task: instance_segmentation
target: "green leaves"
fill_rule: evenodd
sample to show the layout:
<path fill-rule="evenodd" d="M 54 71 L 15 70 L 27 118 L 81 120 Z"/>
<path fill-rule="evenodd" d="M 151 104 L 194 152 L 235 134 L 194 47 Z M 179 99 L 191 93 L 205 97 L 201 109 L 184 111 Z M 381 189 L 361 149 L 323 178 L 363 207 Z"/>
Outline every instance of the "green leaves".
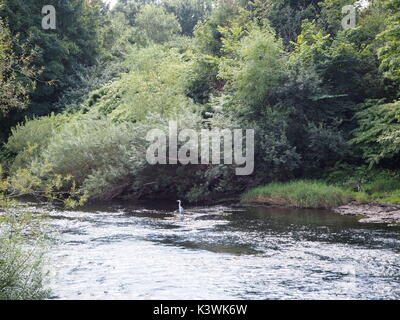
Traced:
<path fill-rule="evenodd" d="M 393 159 L 399 157 L 400 153 L 400 101 L 388 104 L 377 104 L 367 108 L 357 114 L 358 123 L 359 127 L 353 131 L 354 137 L 352 143 L 362 151 L 362 157 L 369 163 L 370 167 L 375 166 L 385 159 Z"/>
<path fill-rule="evenodd" d="M 8 24 L 8 28 L 1 26 L 0 39 L 1 47 L 0 57 L 4 53 L 7 59 L 0 58 L 0 81 L 2 89 L 0 93 L 0 107 L 2 113 L 6 109 L 15 109 L 12 113 L 3 117 L 0 113 L 0 125 L 6 136 L 9 129 L 18 122 L 23 120 L 26 115 L 46 115 L 54 110 L 53 105 L 59 98 L 63 91 L 71 85 L 69 77 L 74 73 L 76 65 L 81 64 L 87 66 L 94 64 L 100 52 L 101 42 L 99 38 L 99 29 L 102 22 L 102 6 L 100 1 L 90 3 L 85 0 L 55 0 L 50 3 L 56 8 L 57 16 L 56 30 L 43 30 L 41 24 L 43 16 L 41 12 L 43 6 L 49 4 L 47 0 L 4 0 L 0 16 L 0 20 Z M 16 110 L 15 106 L 26 107 L 24 111 Z M 4 38 L 13 38 L 12 42 Z M 5 53 L 5 45 L 8 49 Z"/>
<path fill-rule="evenodd" d="M 158 6 L 150 5 L 145 5 L 140 11 L 136 17 L 135 24 L 141 34 L 142 32 L 146 40 L 151 41 L 155 43 L 162 43 L 167 42 L 172 39 L 173 36 L 181 32 L 181 27 L 175 15 L 166 12 L 164 8 Z"/>
<path fill-rule="evenodd" d="M 18 40 L 18 36 L 14 39 L 8 27 L 0 17 L 0 97 L 0 115 L 5 114 L 14 109 L 21 109 L 26 107 L 29 102 L 29 93 L 35 86 L 36 78 L 40 73 L 38 69 L 33 66 L 33 61 L 37 54 L 37 51 L 31 48 L 26 44 L 19 46 L 18 53 L 15 49 L 16 43 Z"/>
<path fill-rule="evenodd" d="M 178 54 L 174 49 L 168 51 L 166 48 L 160 45 L 152 45 L 147 48 L 134 50 L 127 58 L 127 64 L 130 68 L 130 72 L 124 74 L 118 79 L 108 84 L 102 88 L 91 93 L 86 103 L 91 109 L 92 114 L 98 112 L 109 117 L 114 120 L 135 122 L 144 120 L 149 113 L 157 113 L 164 116 L 178 113 L 182 110 L 188 108 L 193 104 L 189 98 L 185 95 L 184 76 L 189 65 L 182 54 Z"/>
<path fill-rule="evenodd" d="M 227 56 L 222 57 L 219 69 L 219 77 L 227 81 L 230 87 L 232 87 L 235 95 L 240 103 L 252 107 L 262 107 L 268 105 L 268 98 L 277 88 L 282 82 L 285 72 L 284 54 L 282 42 L 276 39 L 274 34 L 269 28 L 258 28 L 255 26 L 246 34 L 241 27 L 233 25 L 233 27 L 225 30 L 221 29 L 225 34 L 223 41 L 223 51 L 227 53 Z"/>
<path fill-rule="evenodd" d="M 175 14 L 182 28 L 182 33 L 188 36 L 192 35 L 195 26 L 200 20 L 205 18 L 211 11 L 213 3 L 213 0 L 165 0 L 161 5 L 165 6 L 168 12 Z"/>
<path fill-rule="evenodd" d="M 79 193 L 94 199 L 110 199 L 133 192 L 136 197 L 173 193 L 193 199 L 212 196 L 216 192 L 234 192 L 251 184 L 317 173 L 339 160 L 349 159 L 348 142 L 352 131 L 357 127 L 352 151 L 370 163 L 377 164 L 398 156 L 400 140 L 396 107 L 388 105 L 398 93 L 398 14 L 396 10 L 399 0 L 385 0 L 391 7 L 382 11 L 381 2 L 372 2 L 368 8 L 359 11 L 357 28 L 345 31 L 341 29 L 341 8 L 351 0 L 258 1 L 217 1 L 213 7 L 208 0 L 167 0 L 161 3 L 153 0 L 121 0 L 114 10 L 106 14 L 97 6 L 88 5 L 82 0 L 57 2 L 61 13 L 71 13 L 62 17 L 59 31 L 46 33 L 34 24 L 40 16 L 28 13 L 43 1 L 6 0 L 7 14 L 15 24 L 13 32 L 21 29 L 25 38 L 40 46 L 40 55 L 34 63 L 45 66 L 29 112 L 46 113 L 52 108 L 62 112 L 67 106 L 71 114 L 34 119 L 16 127 L 7 145 L 7 153 L 16 155 L 10 172 L 22 183 L 49 195 L 53 191 Z M 163 126 L 168 119 L 184 121 L 191 125 L 212 127 L 234 122 L 235 127 L 256 128 L 256 171 L 253 178 L 238 180 L 227 166 L 193 167 L 151 167 L 142 159 L 146 144 L 143 140 L 144 132 L 152 126 Z M 385 105 L 360 112 L 355 120 L 354 115 L 368 99 L 382 100 L 376 103 Z M 11 14 L 15 8 L 27 13 L 27 20 L 19 19 Z M 7 57 L 8 41 L 0 41 L 2 57 Z M 87 68 L 100 53 L 101 59 L 96 66 Z M 80 200 L 76 197 L 65 202 L 76 206 Z M 55 103 L 62 92 L 66 92 L 60 102 Z M 3 79 L 14 80 L 8 72 Z M 181 36 L 193 34 L 193 38 Z"/>
<path fill-rule="evenodd" d="M 378 56 L 381 62 L 380 67 L 386 77 L 392 80 L 400 80 L 400 0 L 392 0 L 387 2 L 387 7 L 390 12 L 386 29 L 378 35 L 378 39 L 383 41 L 384 45 L 378 51 Z"/>

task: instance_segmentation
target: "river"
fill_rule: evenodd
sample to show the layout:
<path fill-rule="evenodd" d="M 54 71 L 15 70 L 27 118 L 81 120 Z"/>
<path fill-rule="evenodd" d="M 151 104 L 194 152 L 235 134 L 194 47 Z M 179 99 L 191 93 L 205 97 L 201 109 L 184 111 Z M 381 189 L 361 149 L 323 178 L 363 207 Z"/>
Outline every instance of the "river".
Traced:
<path fill-rule="evenodd" d="M 51 243 L 49 254 L 54 299 L 400 299 L 400 228 L 358 223 L 356 217 L 341 216 L 328 211 L 283 209 L 256 207 L 227 207 L 223 206 L 187 208 L 187 215 L 182 217 L 174 213 L 175 203 L 159 203 L 155 205 L 143 205 L 124 203 L 90 206 L 74 211 L 51 210 L 49 223 Z"/>

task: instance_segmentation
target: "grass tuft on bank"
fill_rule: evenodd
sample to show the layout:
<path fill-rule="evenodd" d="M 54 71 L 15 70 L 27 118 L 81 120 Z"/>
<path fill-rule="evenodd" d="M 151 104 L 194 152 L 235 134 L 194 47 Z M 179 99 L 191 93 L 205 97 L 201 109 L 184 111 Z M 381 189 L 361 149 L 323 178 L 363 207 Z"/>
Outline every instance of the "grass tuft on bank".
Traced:
<path fill-rule="evenodd" d="M 260 203 L 272 205 L 276 205 L 303 208 L 324 208 L 326 209 L 340 206 L 350 202 L 353 197 L 351 192 L 336 186 L 329 185 L 323 182 L 317 181 L 300 180 L 284 183 L 279 182 L 270 184 L 252 189 L 242 195 L 241 201 L 245 203 Z"/>

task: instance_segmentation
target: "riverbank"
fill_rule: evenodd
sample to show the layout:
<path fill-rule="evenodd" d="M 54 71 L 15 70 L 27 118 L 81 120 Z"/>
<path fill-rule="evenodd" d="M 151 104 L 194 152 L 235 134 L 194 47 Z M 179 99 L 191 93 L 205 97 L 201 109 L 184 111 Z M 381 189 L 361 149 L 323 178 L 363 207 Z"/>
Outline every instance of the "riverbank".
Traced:
<path fill-rule="evenodd" d="M 365 217 L 359 220 L 359 222 L 364 223 L 381 223 L 393 225 L 400 225 L 400 206 L 398 203 L 397 205 L 384 203 L 379 203 L 361 204 L 354 202 L 349 204 L 338 207 L 333 209 L 333 211 L 342 215 L 361 216 Z"/>
<path fill-rule="evenodd" d="M 338 207 L 351 202 L 353 195 L 351 192 L 340 187 L 329 185 L 320 181 L 297 180 L 284 183 L 277 182 L 255 188 L 248 191 L 241 196 L 241 201 L 245 203 L 257 203 L 282 206 L 299 208 L 330 209 L 334 207 Z"/>
<path fill-rule="evenodd" d="M 377 223 L 395 225 L 400 225 L 400 204 L 395 202 L 391 203 L 382 200 L 392 198 L 393 190 L 391 192 L 370 194 L 363 191 L 356 192 L 351 189 L 332 185 L 319 181 L 310 181 L 301 180 L 284 183 L 274 183 L 252 189 L 241 196 L 241 203 L 293 208 L 310 209 L 327 209 L 342 215 L 361 216 L 360 222 L 365 223 Z"/>

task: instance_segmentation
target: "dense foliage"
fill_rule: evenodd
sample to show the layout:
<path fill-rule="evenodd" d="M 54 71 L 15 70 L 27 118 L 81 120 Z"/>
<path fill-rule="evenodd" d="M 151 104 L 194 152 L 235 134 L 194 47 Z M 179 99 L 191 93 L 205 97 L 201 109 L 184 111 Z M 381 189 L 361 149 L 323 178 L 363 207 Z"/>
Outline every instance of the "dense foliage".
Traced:
<path fill-rule="evenodd" d="M 3 110 L 0 121 L 4 144 L 0 156 L 15 184 L 26 175 L 36 177 L 37 189 L 58 177 L 69 178 L 60 185 L 61 191 L 73 190 L 86 198 L 107 200 L 123 196 L 138 198 L 180 197 L 193 201 L 240 193 L 251 187 L 275 181 L 332 176 L 345 167 L 368 167 L 372 170 L 398 170 L 400 151 L 400 115 L 399 0 L 374 0 L 357 2 L 357 25 L 345 31 L 341 26 L 343 6 L 354 3 L 346 0 L 278 0 L 189 0 L 121 0 L 111 11 L 98 1 L 51 1 L 57 9 L 57 30 L 42 30 L 40 26 L 42 1 L 2 0 L 0 48 L 0 78 L 2 89 L 0 105 Z M 149 165 L 145 158 L 147 146 L 146 135 L 152 127 L 167 130 L 169 120 L 177 120 L 179 128 L 254 128 L 256 133 L 255 170 L 251 176 L 236 176 L 233 165 Z"/>
<path fill-rule="evenodd" d="M 11 110 L 6 115 L 0 114 L 0 125 L 2 130 L 7 130 L 25 117 L 35 115 L 40 116 L 45 115 L 55 110 L 54 105 L 62 93 L 71 85 L 70 80 L 77 67 L 81 65 L 86 67 L 94 64 L 101 50 L 101 44 L 99 30 L 99 26 L 104 9 L 101 1 L 91 1 L 73 0 L 69 1 L 59 0 L 52 1 L 38 0 L 33 1 L 17 0 L 1 0 L 0 5 L 0 19 L 8 26 L 11 36 L 14 40 L 9 50 L 13 51 L 17 58 L 21 60 L 27 55 L 20 48 L 26 46 L 36 49 L 35 57 L 31 62 L 33 67 L 41 71 L 37 76 L 27 75 L 36 85 L 32 88 L 25 90 L 31 101 L 24 110 Z M 42 30 L 42 7 L 49 4 L 54 5 L 57 9 L 55 30 Z M 26 86 L 27 80 L 20 77 L 18 86 Z M 27 67 L 22 64 L 17 63 L 19 69 Z"/>

